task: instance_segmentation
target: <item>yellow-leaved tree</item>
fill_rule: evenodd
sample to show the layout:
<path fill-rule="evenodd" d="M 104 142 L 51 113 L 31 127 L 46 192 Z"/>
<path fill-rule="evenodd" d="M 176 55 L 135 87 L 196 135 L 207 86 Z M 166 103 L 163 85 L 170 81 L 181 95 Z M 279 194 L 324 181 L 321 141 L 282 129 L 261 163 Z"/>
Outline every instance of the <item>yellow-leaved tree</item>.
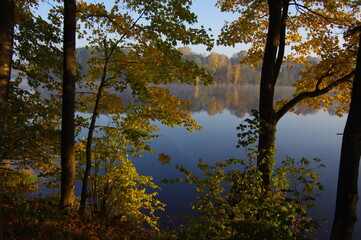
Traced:
<path fill-rule="evenodd" d="M 152 138 L 159 137 L 153 133 L 157 131 L 156 121 L 171 127 L 184 125 L 188 130 L 201 129 L 188 112 L 189 103 L 171 95 L 169 91 L 158 85 L 177 82 L 195 85 L 199 82 L 209 83 L 212 77 L 204 70 L 191 61 L 184 59 L 182 53 L 176 49 L 178 44 L 206 44 L 210 50 L 213 43 L 203 28 L 197 29 L 186 26 L 196 22 L 196 15 L 190 11 L 191 1 L 186 0 L 178 1 L 171 0 L 163 1 L 142 0 L 134 1 L 125 0 L 112 2 L 95 4 L 84 1 L 78 1 L 78 15 L 80 28 L 79 37 L 86 39 L 88 43 L 86 51 L 90 53 L 79 84 L 78 107 L 80 111 L 91 113 L 87 125 L 87 136 L 79 144 L 78 150 L 81 170 L 84 165 L 86 169 L 82 175 L 83 182 L 80 209 L 80 214 L 86 214 L 87 199 L 92 214 L 99 214 L 103 208 L 112 217 L 128 220 L 138 216 L 137 221 L 143 216 L 138 210 L 145 207 L 153 217 L 153 210 L 161 206 L 153 199 L 154 193 L 147 196 L 144 192 L 146 185 L 155 187 L 149 179 L 145 179 L 137 174 L 125 175 L 127 168 L 129 173 L 136 170 L 130 160 L 130 156 L 140 156 L 139 152 L 152 151 L 149 145 Z M 100 126 L 96 123 L 100 115 L 106 116 L 108 122 Z M 146 218 L 148 223 L 155 227 L 154 222 Z M 128 191 L 132 196 L 124 196 Z M 132 210 L 124 207 L 132 205 Z"/>

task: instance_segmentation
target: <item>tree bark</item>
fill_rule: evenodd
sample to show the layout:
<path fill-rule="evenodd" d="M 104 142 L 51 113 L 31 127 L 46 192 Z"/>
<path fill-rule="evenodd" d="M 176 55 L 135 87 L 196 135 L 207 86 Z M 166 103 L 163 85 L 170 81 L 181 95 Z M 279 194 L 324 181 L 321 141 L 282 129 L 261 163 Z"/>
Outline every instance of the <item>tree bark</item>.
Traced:
<path fill-rule="evenodd" d="M 7 101 L 8 97 L 9 89 L 9 85 L 11 77 L 11 67 L 12 63 L 14 30 L 15 23 L 14 18 L 15 18 L 14 13 L 14 0 L 0 0 L 0 138 L 4 133 L 4 122 L 6 118 Z M 3 216 L 2 197 L 2 193 L 0 193 L 0 240 L 4 239 Z"/>
<path fill-rule="evenodd" d="M 74 118 L 75 108 L 75 91 L 76 69 L 76 51 L 75 47 L 76 19 L 76 0 L 64 0 L 64 31 L 63 54 L 64 59 L 63 72 L 62 120 L 61 141 L 61 191 L 60 208 L 72 207 L 75 199 L 75 139 L 74 141 L 75 133 L 75 122 Z"/>
<path fill-rule="evenodd" d="M 14 26 L 15 25 L 14 18 L 14 0 L 0 0 L 0 116 L 0 123 L 2 128 L 5 115 L 6 104 L 8 97 L 10 78 L 11 80 L 11 70 L 13 50 Z"/>
<path fill-rule="evenodd" d="M 277 74 L 276 63 L 277 59 L 284 56 L 277 56 L 277 53 L 280 46 L 282 23 L 282 0 L 274 0 L 268 1 L 269 11 L 269 24 L 261 74 L 260 91 L 259 112 L 261 127 L 259 137 L 258 149 L 259 153 L 257 161 L 258 167 L 262 174 L 263 185 L 266 190 L 269 189 L 272 176 L 272 171 L 274 163 L 275 145 L 275 134 L 277 122 L 273 105 L 274 97 L 274 90 L 277 78 Z"/>
<path fill-rule="evenodd" d="M 264 190 L 269 191 L 271 186 L 273 167 L 275 163 L 275 149 L 276 131 L 277 121 L 273 121 L 264 124 L 263 127 L 261 124 L 261 132 L 259 135 L 258 150 L 259 152 L 257 161 L 258 169 L 262 174 L 262 183 Z"/>
<path fill-rule="evenodd" d="M 331 240 L 351 240 L 355 224 L 357 220 L 358 185 L 358 179 L 359 165 L 361 154 L 361 34 L 360 36 L 355 75 L 353 85 L 350 108 L 345 127 L 343 136 L 340 161 L 339 174 L 337 192 L 336 205 L 333 226 L 331 234 Z"/>

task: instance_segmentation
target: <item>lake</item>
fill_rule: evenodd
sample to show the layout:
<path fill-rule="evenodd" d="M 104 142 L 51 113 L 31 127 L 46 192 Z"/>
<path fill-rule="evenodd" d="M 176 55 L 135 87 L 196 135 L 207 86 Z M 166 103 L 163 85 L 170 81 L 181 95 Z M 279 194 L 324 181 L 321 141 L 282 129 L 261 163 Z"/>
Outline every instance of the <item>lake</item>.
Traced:
<path fill-rule="evenodd" d="M 183 99 L 192 100 L 192 116 L 202 126 L 204 130 L 191 133 L 180 127 L 171 128 L 160 126 L 160 134 L 164 136 L 154 140 L 152 144 L 156 154 L 146 154 L 144 158 L 134 160 L 139 172 L 144 175 L 153 175 L 156 183 L 166 178 L 170 179 L 183 176 L 175 169 L 175 165 L 181 165 L 192 171 L 196 171 L 197 160 L 201 158 L 206 162 L 211 164 L 231 157 L 242 158 L 242 153 L 235 147 L 237 143 L 237 132 L 236 127 L 248 116 L 251 109 L 258 108 L 258 87 L 250 87 L 217 86 L 195 87 L 182 85 L 178 86 L 169 86 L 170 91 Z M 303 113 L 299 116 L 292 113 L 287 114 L 279 121 L 277 133 L 277 158 L 278 162 L 284 159 L 286 154 L 297 159 L 304 157 L 309 159 L 320 158 L 327 167 L 318 171 L 321 176 L 320 180 L 325 188 L 317 202 L 318 208 L 313 210 L 310 214 L 315 218 L 329 220 L 316 235 L 319 239 L 328 239 L 331 229 L 334 210 L 340 153 L 342 138 L 338 133 L 342 133 L 347 117 L 338 117 L 332 114 L 332 110 L 326 111 L 315 111 L 299 108 Z M 191 214 L 190 203 L 195 201 L 196 192 L 192 186 L 182 183 L 175 184 L 160 184 L 162 189 L 159 194 L 159 199 L 168 205 L 166 212 L 161 214 L 163 226 L 166 226 L 165 215 L 173 216 L 174 224 L 182 224 L 179 216 Z M 291 95 L 293 91 L 291 88 L 278 88 L 276 99 L 284 98 Z M 157 161 L 158 153 L 163 153 L 171 156 L 171 163 L 164 165 Z M 355 226 L 354 239 L 361 239 L 360 221 Z M 360 209 L 357 214 L 360 216 Z"/>

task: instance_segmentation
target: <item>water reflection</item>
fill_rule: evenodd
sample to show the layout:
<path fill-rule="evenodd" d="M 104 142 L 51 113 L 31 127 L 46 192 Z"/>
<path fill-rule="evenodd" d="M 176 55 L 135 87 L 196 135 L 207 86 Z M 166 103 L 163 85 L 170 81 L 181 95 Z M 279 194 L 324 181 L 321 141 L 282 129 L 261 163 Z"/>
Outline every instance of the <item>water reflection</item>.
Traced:
<path fill-rule="evenodd" d="M 259 99 L 259 87 L 257 86 L 220 85 L 214 85 L 202 86 L 204 85 L 193 86 L 182 84 L 171 84 L 162 87 L 169 89 L 172 94 L 177 96 L 184 100 L 191 100 L 191 112 L 194 113 L 205 111 L 211 116 L 222 113 L 227 109 L 232 114 L 240 118 L 242 118 L 253 109 L 258 109 Z M 290 99 L 294 93 L 294 88 L 290 87 L 278 87 L 275 91 L 275 103 L 283 99 Z M 299 106 L 297 105 L 295 109 L 303 115 L 314 113 L 316 112 L 304 106 Z M 331 115 L 334 114 L 333 108 L 329 108 L 327 112 Z"/>
<path fill-rule="evenodd" d="M 155 155 L 147 154 L 143 159 L 135 159 L 136 166 L 142 174 L 154 176 L 155 181 L 159 183 L 164 178 L 174 178 L 183 176 L 175 169 L 175 165 L 181 165 L 193 172 L 197 173 L 196 164 L 199 158 L 210 164 L 233 157 L 242 159 L 245 155 L 236 147 L 237 135 L 236 127 L 242 120 L 226 109 L 222 112 L 211 116 L 205 111 L 193 113 L 193 117 L 203 126 L 204 130 L 191 133 L 182 128 L 174 128 L 160 127 L 160 133 L 163 137 L 155 140 L 152 145 L 155 150 Z M 312 114 L 304 115 L 286 114 L 279 123 L 277 133 L 277 162 L 284 160 L 286 154 L 296 159 L 304 157 L 308 159 L 320 158 L 327 167 L 318 171 L 321 176 L 320 180 L 326 189 L 321 192 L 321 197 L 317 202 L 317 208 L 311 212 L 313 217 L 328 220 L 317 233 L 318 239 L 328 239 L 331 228 L 335 201 L 339 159 L 342 137 L 336 134 L 342 132 L 346 119 L 330 115 L 326 112 L 317 111 Z M 161 185 L 159 199 L 167 204 L 167 211 L 163 213 L 161 220 L 165 222 L 165 216 L 170 215 L 176 217 L 192 214 L 190 203 L 195 201 L 196 193 L 193 186 L 182 183 Z M 170 164 L 164 165 L 157 161 L 158 153 L 164 153 L 172 157 Z M 355 229 L 355 239 L 360 239 L 361 234 L 359 222 Z M 175 222 L 178 224 L 182 223 L 181 219 L 176 218 Z"/>

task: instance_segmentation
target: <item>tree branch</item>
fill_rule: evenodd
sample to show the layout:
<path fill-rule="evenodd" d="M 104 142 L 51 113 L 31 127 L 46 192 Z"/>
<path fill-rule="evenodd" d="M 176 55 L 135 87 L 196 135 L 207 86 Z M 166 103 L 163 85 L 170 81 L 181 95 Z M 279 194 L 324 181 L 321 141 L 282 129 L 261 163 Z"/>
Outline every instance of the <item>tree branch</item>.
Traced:
<path fill-rule="evenodd" d="M 347 60 L 351 58 L 353 56 L 348 56 L 344 59 L 339 60 L 341 61 L 336 61 L 332 64 L 327 73 L 323 74 L 318 80 L 315 87 L 315 90 L 320 90 L 319 87 L 324 79 L 333 75 L 333 74 L 337 74 L 341 70 L 333 72 L 332 71 L 337 65 L 341 65 L 347 63 Z"/>
<path fill-rule="evenodd" d="M 320 88 L 319 88 L 321 84 L 324 79 L 333 75 L 334 73 L 331 72 L 331 71 L 333 67 L 331 67 L 331 68 L 328 72 L 324 74 L 320 77 L 319 78 L 317 81 L 315 88 L 315 90 L 320 90 Z"/>
<path fill-rule="evenodd" d="M 352 72 L 341 78 L 335 81 L 326 87 L 322 89 L 315 89 L 314 91 L 306 92 L 301 93 L 289 101 L 284 105 L 276 112 L 276 117 L 278 121 L 283 115 L 284 115 L 292 108 L 301 101 L 305 99 L 320 96 L 328 92 L 337 86 L 348 81 L 355 74 L 355 70 L 352 71 Z"/>
<path fill-rule="evenodd" d="M 302 14 L 305 14 L 306 11 L 311 13 L 321 18 L 330 23 L 337 25 L 342 26 L 341 24 L 337 23 L 333 20 L 335 19 L 331 19 L 313 10 L 309 7 L 296 3 L 296 1 L 295 0 L 293 4 L 290 5 L 295 5 L 298 12 Z"/>
<path fill-rule="evenodd" d="M 74 93 L 79 94 L 85 94 L 96 95 L 96 93 L 88 92 L 87 92 L 78 91 Z"/>

